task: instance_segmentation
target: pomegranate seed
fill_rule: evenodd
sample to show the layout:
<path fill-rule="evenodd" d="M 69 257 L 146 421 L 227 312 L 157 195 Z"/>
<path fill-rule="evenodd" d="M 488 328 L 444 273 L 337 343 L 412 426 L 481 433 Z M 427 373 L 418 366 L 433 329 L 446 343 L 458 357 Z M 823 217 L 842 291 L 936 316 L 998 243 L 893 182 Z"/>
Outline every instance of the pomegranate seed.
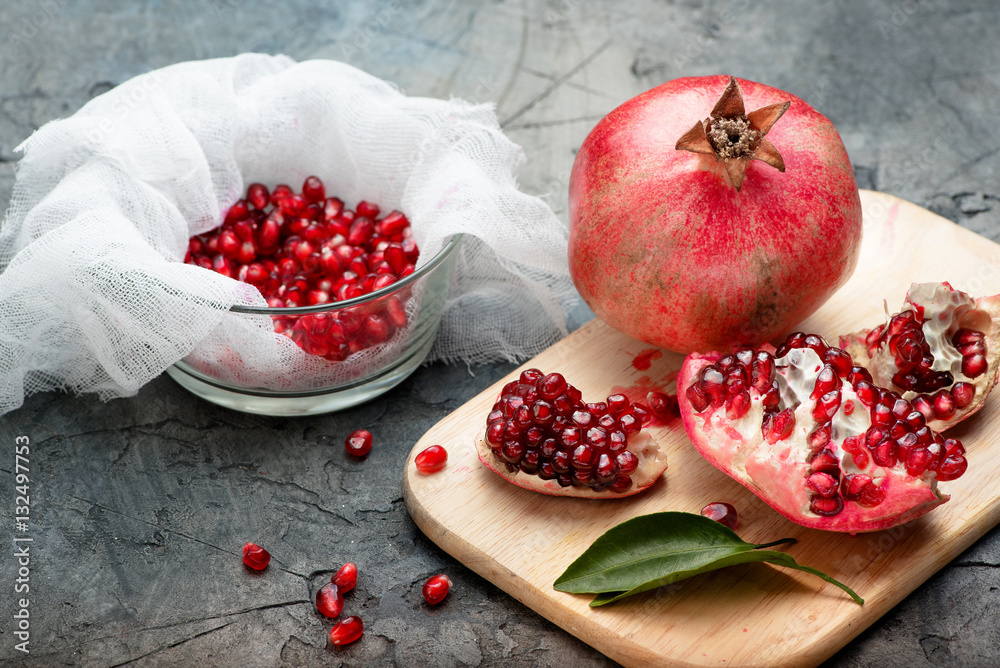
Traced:
<path fill-rule="evenodd" d="M 721 371 L 714 365 L 708 365 L 702 372 L 699 386 L 702 391 L 709 396 L 712 408 L 717 408 L 723 405 L 725 401 L 725 396 L 724 377 Z"/>
<path fill-rule="evenodd" d="M 248 542 L 243 547 L 243 563 L 249 568 L 260 571 L 265 569 L 269 564 L 271 557 L 270 553 L 262 547 L 253 543 Z"/>
<path fill-rule="evenodd" d="M 424 474 L 436 473 L 445 467 L 447 460 L 447 451 L 441 445 L 431 445 L 416 455 L 415 460 L 415 464 L 418 471 Z"/>
<path fill-rule="evenodd" d="M 790 408 L 778 413 L 769 413 L 765 414 L 762 426 L 762 431 L 764 436 L 768 443 L 772 445 L 777 442 L 786 438 L 791 434 L 795 424 L 794 412 Z"/>
<path fill-rule="evenodd" d="M 988 365 L 987 361 L 984 355 L 979 353 L 963 357 L 961 367 L 963 375 L 969 378 L 974 378 L 979 376 L 986 372 Z"/>
<path fill-rule="evenodd" d="M 310 176 L 305 179 L 302 188 L 302 196 L 310 204 L 323 201 L 326 197 L 325 187 L 321 179 L 315 176 Z"/>
<path fill-rule="evenodd" d="M 377 218 L 380 211 L 380 208 L 375 204 L 365 201 L 360 201 L 355 208 L 355 210 L 358 216 L 364 216 L 373 219 Z"/>
<path fill-rule="evenodd" d="M 260 183 L 252 183 L 248 186 L 246 199 L 256 210 L 264 210 L 270 203 L 270 194 L 266 186 Z"/>
<path fill-rule="evenodd" d="M 345 441 L 345 448 L 349 454 L 358 457 L 362 457 L 368 454 L 371 450 L 373 439 L 372 434 L 367 430 L 363 429 L 359 429 L 352 432 Z"/>
<path fill-rule="evenodd" d="M 386 237 L 391 237 L 400 234 L 409 227 L 409 222 L 404 214 L 398 211 L 393 211 L 379 221 L 379 233 Z"/>
<path fill-rule="evenodd" d="M 706 505 L 700 512 L 701 515 L 718 522 L 734 530 L 737 528 L 738 523 L 737 512 L 734 506 L 725 502 L 714 502 Z"/>
<path fill-rule="evenodd" d="M 448 576 L 443 574 L 438 574 L 429 578 L 422 587 L 422 595 L 429 605 L 435 605 L 443 601 L 449 592 L 452 583 Z"/>
<path fill-rule="evenodd" d="M 247 201 L 241 199 L 234 203 L 227 212 L 224 220 L 223 225 L 229 226 L 239 221 L 245 220 L 250 215 L 250 210 Z"/>
<path fill-rule="evenodd" d="M 647 393 L 647 401 L 653 413 L 661 420 L 666 421 L 679 416 L 677 398 L 666 393 L 655 391 Z"/>
<path fill-rule="evenodd" d="M 975 386 L 969 383 L 959 382 L 950 389 L 957 409 L 962 409 L 969 405 L 975 396 L 976 390 Z"/>
<path fill-rule="evenodd" d="M 838 480 L 829 474 L 824 472 L 814 472 L 806 480 L 806 486 L 814 491 L 821 496 L 825 497 L 829 497 L 836 493 L 839 485 Z"/>
<path fill-rule="evenodd" d="M 709 408 L 711 400 L 708 394 L 703 391 L 697 384 L 691 384 L 686 391 L 686 396 L 695 412 L 702 412 Z"/>
<path fill-rule="evenodd" d="M 843 499 L 838 495 L 834 495 L 829 497 L 817 496 L 813 497 L 810 504 L 810 510 L 814 513 L 826 517 L 834 516 L 840 513 L 843 509 Z"/>
<path fill-rule="evenodd" d="M 346 563 L 332 576 L 331 581 L 337 588 L 340 594 L 344 594 L 352 590 L 355 586 L 357 581 L 358 569 L 353 562 Z"/>
<path fill-rule="evenodd" d="M 835 478 L 840 477 L 840 470 L 839 461 L 836 455 L 829 450 L 823 450 L 812 456 L 809 462 L 810 468 L 815 472 L 825 472 Z"/>
<path fill-rule="evenodd" d="M 939 390 L 932 398 L 935 417 L 942 420 L 947 420 L 954 416 L 956 409 L 956 405 L 952 394 L 946 390 Z"/>
<path fill-rule="evenodd" d="M 831 347 L 827 351 L 823 356 L 823 361 L 834 369 L 839 377 L 844 378 L 850 375 L 854 365 L 852 357 L 845 351 L 839 348 Z"/>
<path fill-rule="evenodd" d="M 358 616 L 350 616 L 333 625 L 329 633 L 330 643 L 335 646 L 340 646 L 352 643 L 359 639 L 363 633 L 363 622 Z"/>
<path fill-rule="evenodd" d="M 745 415 L 749 410 L 751 403 L 750 395 L 745 390 L 737 394 L 727 397 L 726 402 L 726 416 L 731 420 L 737 420 Z"/>
<path fill-rule="evenodd" d="M 966 471 L 968 464 L 964 456 L 957 454 L 948 454 L 939 465 L 936 472 L 937 479 L 941 481 L 948 481 L 956 479 L 962 475 Z"/>
<path fill-rule="evenodd" d="M 869 475 L 859 473 L 857 474 L 847 474 L 842 481 L 840 489 L 842 495 L 844 499 L 852 501 L 858 501 L 861 497 L 866 487 L 872 485 L 872 480 Z"/>
<path fill-rule="evenodd" d="M 321 587 L 316 596 L 315 604 L 317 611 L 326 616 L 326 617 L 335 618 L 339 616 L 343 609 L 344 602 L 342 594 L 339 590 L 338 585 L 331 582 Z"/>
<path fill-rule="evenodd" d="M 620 475 L 621 474 L 629 475 L 637 470 L 639 463 L 638 456 L 627 450 L 623 450 L 616 455 L 616 463 L 618 466 Z"/>
<path fill-rule="evenodd" d="M 300 195 L 292 194 L 281 199 L 278 203 L 279 208 L 284 215 L 291 218 L 300 219 L 305 212 L 308 204 L 305 198 Z M 306 223 L 311 222 L 306 219 Z"/>

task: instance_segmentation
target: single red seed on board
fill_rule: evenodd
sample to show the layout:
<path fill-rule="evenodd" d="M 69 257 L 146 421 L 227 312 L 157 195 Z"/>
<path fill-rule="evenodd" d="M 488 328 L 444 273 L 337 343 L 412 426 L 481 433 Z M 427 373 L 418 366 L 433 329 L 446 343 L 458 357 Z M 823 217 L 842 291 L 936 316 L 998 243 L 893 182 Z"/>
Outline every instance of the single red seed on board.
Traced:
<path fill-rule="evenodd" d="M 441 470 L 445 467 L 447 460 L 447 451 L 441 445 L 432 445 L 417 454 L 415 458 L 415 464 L 419 472 L 426 474 L 433 473 Z"/>
<path fill-rule="evenodd" d="M 714 502 L 707 505 L 701 510 L 701 514 L 706 517 L 722 524 L 734 530 L 738 524 L 737 511 L 731 504 L 724 502 Z"/>
<path fill-rule="evenodd" d="M 331 578 L 331 582 L 336 585 L 341 593 L 346 593 L 355 587 L 357 579 L 358 571 L 357 567 L 353 562 L 348 562 L 341 567 Z"/>
<path fill-rule="evenodd" d="M 344 602 L 343 597 L 337 585 L 331 582 L 321 587 L 317 594 L 315 603 L 317 611 L 326 616 L 332 618 L 338 617 L 342 613 Z"/>
<path fill-rule="evenodd" d="M 423 586 L 422 593 L 428 604 L 434 605 L 440 603 L 448 594 L 452 583 L 448 576 L 443 574 L 437 574 L 428 579 Z"/>
<path fill-rule="evenodd" d="M 329 633 L 329 638 L 332 645 L 339 646 L 351 643 L 359 639 L 363 633 L 363 622 L 358 616 L 350 616 L 335 624 L 331 629 Z"/>
<path fill-rule="evenodd" d="M 359 457 L 367 455 L 371 450 L 373 438 L 371 433 L 367 430 L 359 429 L 351 433 L 345 441 L 345 448 L 349 454 Z"/>
<path fill-rule="evenodd" d="M 268 566 L 271 556 L 267 550 L 253 543 L 246 543 L 243 548 L 243 562 L 246 566 L 255 570 L 263 570 Z"/>

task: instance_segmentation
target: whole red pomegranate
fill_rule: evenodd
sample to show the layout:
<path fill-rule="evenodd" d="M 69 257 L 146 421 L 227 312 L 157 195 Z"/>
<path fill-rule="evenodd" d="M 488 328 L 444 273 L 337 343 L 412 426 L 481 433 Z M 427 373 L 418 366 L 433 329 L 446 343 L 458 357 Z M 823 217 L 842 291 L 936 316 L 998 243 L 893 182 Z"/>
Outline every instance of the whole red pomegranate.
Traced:
<path fill-rule="evenodd" d="M 852 168 L 840 137 L 831 122 L 801 99 L 765 85 L 723 76 L 675 79 L 636 97 L 609 113 L 590 133 L 577 155 L 570 179 L 569 268 L 576 287 L 592 310 L 611 326 L 648 343 L 679 352 L 719 349 L 771 340 L 787 332 L 814 311 L 846 281 L 856 265 L 862 232 L 861 206 Z"/>

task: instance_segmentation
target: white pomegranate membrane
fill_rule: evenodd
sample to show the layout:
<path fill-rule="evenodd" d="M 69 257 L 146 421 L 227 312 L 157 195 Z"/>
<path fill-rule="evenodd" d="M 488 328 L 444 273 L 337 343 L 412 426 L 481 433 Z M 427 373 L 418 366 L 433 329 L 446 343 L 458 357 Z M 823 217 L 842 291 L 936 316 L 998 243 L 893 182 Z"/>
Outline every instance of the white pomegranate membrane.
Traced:
<path fill-rule="evenodd" d="M 997 379 L 998 363 L 996 352 L 997 336 L 994 314 L 997 310 L 996 297 L 975 299 L 945 283 L 912 284 L 902 310 L 888 318 L 884 325 L 841 338 L 841 345 L 870 370 L 876 383 L 896 390 L 922 413 L 933 429 L 942 430 L 977 412 Z"/>
<path fill-rule="evenodd" d="M 303 184 L 301 195 L 293 193 L 289 186 L 282 184 L 269 191 L 262 183 L 249 184 L 245 199 L 238 200 L 226 213 L 222 226 L 210 232 L 191 237 L 185 261 L 256 286 L 271 308 L 280 308 L 317 305 L 347 300 L 385 288 L 414 272 L 419 253 L 407 216 L 395 210 L 380 218 L 379 206 L 362 200 L 352 212 L 339 198 L 328 197 L 321 179 L 310 175 Z M 272 316 L 275 331 L 290 338 L 307 353 L 340 362 L 356 351 L 386 342 L 398 330 L 407 326 L 405 296 L 393 295 L 368 308 L 300 315 Z"/>
<path fill-rule="evenodd" d="M 913 519 L 948 499 L 936 490 L 937 482 L 959 478 L 968 467 L 961 441 L 945 438 L 927 426 L 925 416 L 897 393 L 875 386 L 867 369 L 855 365 L 848 352 L 828 345 L 819 336 L 794 333 L 773 354 L 768 345 L 759 349 L 741 348 L 733 354 L 691 355 L 686 359 L 678 383 L 685 426 L 696 448 L 710 461 L 795 522 L 815 528 L 852 532 L 882 529 Z"/>
<path fill-rule="evenodd" d="M 492 470 L 519 486 L 549 494 L 596 498 L 602 494 L 625 495 L 643 490 L 657 480 L 666 468 L 666 457 L 642 426 L 652 417 L 642 404 L 633 404 L 622 394 L 612 394 L 603 402 L 583 403 L 581 391 L 569 384 L 560 373 L 545 374 L 537 369 L 527 369 L 504 387 L 487 420 L 485 438 L 478 442 L 479 459 Z"/>

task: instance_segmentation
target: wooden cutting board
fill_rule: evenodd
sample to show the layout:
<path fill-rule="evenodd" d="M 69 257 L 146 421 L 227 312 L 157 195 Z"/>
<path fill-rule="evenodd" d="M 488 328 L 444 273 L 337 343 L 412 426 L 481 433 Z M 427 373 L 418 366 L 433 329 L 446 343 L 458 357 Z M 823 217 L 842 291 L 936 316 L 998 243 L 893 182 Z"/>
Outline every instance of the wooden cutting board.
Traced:
<path fill-rule="evenodd" d="M 486 417 L 501 387 L 520 372 L 520 368 L 439 422 L 418 441 L 409 457 L 403 479 L 405 502 L 415 522 L 428 537 L 462 563 L 570 633 L 626 666 L 800 666 L 820 664 L 1000 521 L 1000 489 L 995 472 L 1000 469 L 1000 394 L 990 399 L 983 410 L 948 433 L 966 443 L 969 469 L 961 479 L 940 485 L 951 501 L 903 527 L 853 536 L 808 529 L 793 524 L 701 458 L 689 443 L 680 421 L 650 429 L 667 450 L 669 466 L 664 478 L 643 494 L 623 499 L 587 500 L 550 497 L 522 490 L 486 469 L 478 460 L 473 443 L 484 434 Z M 551 589 L 554 579 L 603 532 L 630 517 L 665 510 L 698 512 L 708 501 L 731 501 L 740 513 L 739 535 L 756 544 L 791 536 L 799 542 L 784 549 L 800 563 L 821 569 L 855 589 L 867 602 L 859 607 L 844 592 L 810 575 L 758 563 L 716 571 L 602 608 L 588 608 L 591 596 L 564 594 Z M 975 296 L 1000 293 L 1000 246 L 908 202 L 883 194 L 863 190 L 864 240 L 858 269 L 846 286 L 800 328 L 837 342 L 835 336 L 883 321 L 885 299 L 891 312 L 898 311 L 910 282 L 945 281 Z M 675 378 L 683 357 L 653 349 L 594 320 L 523 366 L 561 372 L 594 402 L 623 388 L 636 399 L 655 387 L 675 393 Z M 450 454 L 447 468 L 435 475 L 417 473 L 412 456 L 431 444 L 443 444 Z"/>

